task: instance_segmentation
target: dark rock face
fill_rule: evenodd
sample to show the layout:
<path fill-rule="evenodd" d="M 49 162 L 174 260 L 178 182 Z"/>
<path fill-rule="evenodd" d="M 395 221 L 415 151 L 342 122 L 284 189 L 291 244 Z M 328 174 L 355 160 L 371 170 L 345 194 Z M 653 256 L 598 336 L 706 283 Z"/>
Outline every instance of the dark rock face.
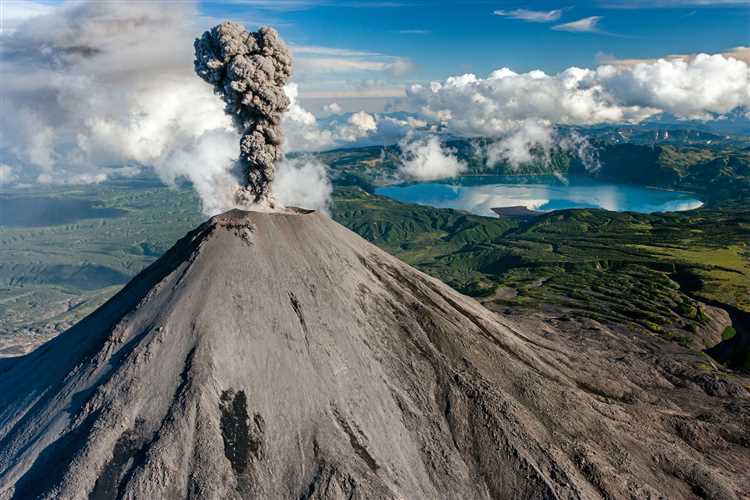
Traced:
<path fill-rule="evenodd" d="M 0 360 L 0 499 L 21 498 L 600 498 L 741 498 L 750 495 L 746 478 L 750 456 L 746 436 L 750 414 L 747 392 L 735 381 L 733 390 L 712 396 L 680 372 L 679 364 L 652 364 L 643 344 L 626 343 L 637 355 L 611 356 L 616 334 L 599 331 L 603 344 L 589 343 L 586 332 L 570 336 L 532 319 L 508 320 L 385 253 L 318 213 L 254 213 L 234 211 L 216 217 L 192 232 L 105 305 L 69 331 L 23 358 Z"/>

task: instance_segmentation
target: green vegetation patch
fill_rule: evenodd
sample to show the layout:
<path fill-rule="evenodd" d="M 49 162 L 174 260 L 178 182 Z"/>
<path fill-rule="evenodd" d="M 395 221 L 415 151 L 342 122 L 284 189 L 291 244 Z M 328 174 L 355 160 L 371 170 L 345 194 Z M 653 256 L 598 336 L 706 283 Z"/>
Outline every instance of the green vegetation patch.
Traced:
<path fill-rule="evenodd" d="M 463 292 L 499 306 L 545 310 L 571 310 L 579 315 L 612 323 L 628 324 L 648 334 L 657 334 L 696 348 L 707 347 L 711 341 L 700 336 L 710 321 L 700 300 L 731 306 L 750 313 L 750 260 L 748 253 L 750 210 L 733 208 L 658 214 L 617 213 L 593 209 L 556 211 L 525 221 L 509 218 L 485 218 L 454 210 L 410 205 L 374 195 L 357 188 L 336 189 L 332 215 L 337 220 L 384 249 Z"/>

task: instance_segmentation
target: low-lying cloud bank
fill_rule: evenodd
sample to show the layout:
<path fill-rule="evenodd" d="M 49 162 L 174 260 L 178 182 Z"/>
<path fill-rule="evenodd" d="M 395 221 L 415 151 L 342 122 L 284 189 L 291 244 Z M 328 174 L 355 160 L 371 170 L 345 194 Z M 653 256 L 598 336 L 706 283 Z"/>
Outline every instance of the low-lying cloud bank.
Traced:
<path fill-rule="evenodd" d="M 418 138 L 407 136 L 399 143 L 402 154 L 401 158 L 402 162 L 400 173 L 408 179 L 421 180 L 433 180 L 457 177 L 467 169 L 466 164 L 455 156 L 455 151 L 442 145 L 439 138 L 435 134 Z"/>
<path fill-rule="evenodd" d="M 480 136 L 498 139 L 485 151 L 488 163 L 507 162 L 514 165 L 547 159 L 555 149 L 577 152 L 590 168 L 596 168 L 596 162 L 585 140 L 578 136 L 560 137 L 555 125 L 592 125 L 614 123 L 637 123 L 666 112 L 680 119 L 713 120 L 738 108 L 750 108 L 750 80 L 748 63 L 731 55 L 698 54 L 687 59 L 646 61 L 628 65 L 605 64 L 594 69 L 570 68 L 552 76 L 538 70 L 520 74 L 505 68 L 494 71 L 485 79 L 472 74 L 451 77 L 441 82 L 432 82 L 428 85 L 413 85 L 407 88 L 407 100 L 414 110 L 449 133 L 465 137 Z"/>
<path fill-rule="evenodd" d="M 661 60 L 628 66 L 602 65 L 593 70 L 573 67 L 552 76 L 538 70 L 520 74 L 503 67 L 483 79 L 471 74 L 451 77 L 442 82 L 433 82 L 428 85 L 412 85 L 407 90 L 408 100 L 425 116 L 447 125 L 452 132 L 462 135 L 495 136 L 514 130 L 520 123 L 531 119 L 566 125 L 590 125 L 606 123 L 637 123 L 664 112 L 686 119 L 710 119 L 741 106 L 750 107 L 750 81 L 747 62 L 722 55 L 700 54 L 687 61 L 677 60 Z"/>
<path fill-rule="evenodd" d="M 524 120 L 513 127 L 506 133 L 498 136 L 483 147 L 475 154 L 489 167 L 504 164 L 514 168 L 529 164 L 536 164 L 551 165 L 553 154 L 560 153 L 569 153 L 579 158 L 586 169 L 591 172 L 597 171 L 600 167 L 596 150 L 589 142 L 586 137 L 574 131 L 569 130 L 564 132 L 549 122 L 538 120 Z"/>
<path fill-rule="evenodd" d="M 737 56 L 748 51 L 740 46 L 724 54 L 701 54 L 666 59 L 633 61 L 625 65 L 615 61 L 591 69 L 572 67 L 553 75 L 537 70 L 519 74 L 507 68 L 498 69 L 485 78 L 470 74 L 450 77 L 445 80 L 408 86 L 402 105 L 411 112 L 411 117 L 403 118 L 361 112 L 350 116 L 345 120 L 321 122 L 295 104 L 285 120 L 285 129 L 290 131 L 291 149 L 312 150 L 357 145 L 393 142 L 415 130 L 443 133 L 463 137 L 486 137 L 494 140 L 482 153 L 489 165 L 504 162 L 514 166 L 532 162 L 548 161 L 555 151 L 569 151 L 578 154 L 588 168 L 597 169 L 595 154 L 583 137 L 575 134 L 561 134 L 557 126 L 584 126 L 625 123 L 634 124 L 665 114 L 684 120 L 714 120 L 738 109 L 750 109 L 750 67 L 744 57 Z"/>

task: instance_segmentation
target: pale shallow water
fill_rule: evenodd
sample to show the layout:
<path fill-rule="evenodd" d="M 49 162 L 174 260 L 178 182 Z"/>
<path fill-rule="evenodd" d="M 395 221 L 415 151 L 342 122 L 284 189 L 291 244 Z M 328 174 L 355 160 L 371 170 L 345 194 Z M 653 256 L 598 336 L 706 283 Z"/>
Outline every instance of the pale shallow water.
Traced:
<path fill-rule="evenodd" d="M 587 178 L 572 178 L 565 183 L 552 176 L 525 177 L 477 176 L 451 180 L 389 186 L 376 189 L 376 193 L 401 201 L 443 208 L 463 209 L 479 215 L 495 215 L 490 209 L 498 207 L 523 206 L 531 210 L 546 211 L 573 208 L 601 208 L 614 211 L 629 211 L 645 213 L 690 210 L 702 206 L 702 202 L 689 193 L 663 190 L 632 185 L 602 182 Z"/>

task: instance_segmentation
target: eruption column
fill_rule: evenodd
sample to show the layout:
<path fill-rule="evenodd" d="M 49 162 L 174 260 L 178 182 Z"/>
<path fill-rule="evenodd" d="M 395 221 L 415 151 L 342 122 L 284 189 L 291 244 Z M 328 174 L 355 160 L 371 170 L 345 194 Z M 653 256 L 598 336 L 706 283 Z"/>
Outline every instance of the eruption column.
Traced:
<path fill-rule="evenodd" d="M 239 164 L 243 174 L 243 188 L 238 195 L 239 201 L 257 203 L 272 203 L 270 196 L 270 186 L 274 176 L 275 163 L 282 158 L 282 132 L 280 124 L 282 115 L 290 103 L 283 89 L 291 74 L 292 60 L 290 53 L 276 31 L 269 27 L 261 27 L 258 32 L 249 32 L 239 23 L 225 22 L 210 29 L 194 42 L 195 56 L 195 71 L 203 79 L 214 86 L 215 92 L 225 100 L 225 112 L 232 117 L 234 125 L 241 134 Z"/>

